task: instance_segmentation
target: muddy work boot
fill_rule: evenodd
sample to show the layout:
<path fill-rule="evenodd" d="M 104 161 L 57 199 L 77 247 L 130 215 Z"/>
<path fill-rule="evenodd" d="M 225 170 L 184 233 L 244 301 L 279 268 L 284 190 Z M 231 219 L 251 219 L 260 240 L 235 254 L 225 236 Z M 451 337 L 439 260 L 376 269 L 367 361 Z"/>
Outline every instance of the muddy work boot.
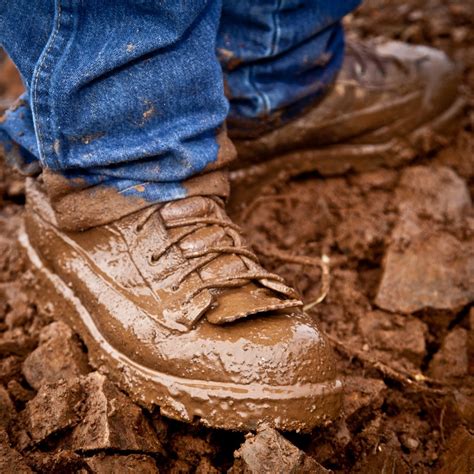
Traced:
<path fill-rule="evenodd" d="M 309 430 L 334 418 L 340 410 L 341 383 L 336 374 L 332 352 L 326 339 L 309 316 L 302 311 L 298 295 L 277 276 L 263 269 L 252 251 L 247 247 L 239 229 L 228 217 L 221 198 L 201 195 L 161 204 L 155 204 L 110 222 L 81 231 L 65 231 L 60 228 L 41 183 L 30 181 L 27 187 L 27 205 L 25 224 L 20 240 L 31 262 L 38 283 L 32 286 L 38 304 L 73 327 L 86 343 L 92 364 L 104 372 L 136 401 L 148 407 L 158 405 L 165 416 L 188 422 L 199 420 L 209 427 L 248 431 L 264 420 L 283 430 Z"/>
<path fill-rule="evenodd" d="M 448 135 L 464 107 L 464 100 L 458 97 L 459 72 L 445 54 L 435 49 L 392 41 L 369 44 L 348 42 L 343 66 L 332 88 L 311 108 L 285 125 L 254 137 L 244 138 L 238 128 L 231 130 L 239 156 L 231 177 L 233 184 L 233 201 L 249 199 L 266 184 L 313 170 L 327 176 L 352 170 L 361 171 L 369 170 L 382 166 L 398 166 L 431 149 Z"/>

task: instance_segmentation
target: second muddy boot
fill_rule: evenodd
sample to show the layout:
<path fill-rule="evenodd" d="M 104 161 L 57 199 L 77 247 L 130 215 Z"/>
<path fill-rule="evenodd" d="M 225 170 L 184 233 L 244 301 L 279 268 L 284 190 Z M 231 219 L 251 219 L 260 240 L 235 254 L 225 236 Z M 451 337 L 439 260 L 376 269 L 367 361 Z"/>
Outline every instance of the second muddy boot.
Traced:
<path fill-rule="evenodd" d="M 304 313 L 298 295 L 277 276 L 263 269 L 252 251 L 247 247 L 239 229 L 227 216 L 222 199 L 216 195 L 197 195 L 170 202 L 150 205 L 135 211 L 127 210 L 127 200 L 108 188 L 59 198 L 54 209 L 41 183 L 31 180 L 28 185 L 25 230 L 20 238 L 40 282 L 33 289 L 37 303 L 71 325 L 85 341 L 91 362 L 107 374 L 135 400 L 147 406 L 159 405 L 162 414 L 183 421 L 199 420 L 210 427 L 249 431 L 264 421 L 284 430 L 309 430 L 334 418 L 340 411 L 341 383 L 336 374 L 331 348 L 311 317 Z M 64 222 L 84 228 L 66 231 Z M 214 187 L 210 180 L 205 189 Z"/>
<path fill-rule="evenodd" d="M 256 126 L 254 136 L 249 136 L 249 130 L 240 129 L 237 121 L 230 130 L 239 154 L 232 177 L 235 183 L 246 182 L 247 190 L 249 182 L 268 181 L 280 175 L 292 175 L 315 170 L 323 174 L 334 174 L 352 170 L 367 170 L 382 166 L 397 166 L 432 148 L 443 135 L 448 135 L 450 127 L 463 109 L 464 101 L 458 97 L 459 72 L 445 54 L 440 51 L 422 46 L 414 46 L 399 42 L 357 43 L 348 41 L 344 62 L 336 81 L 320 100 L 303 113 L 283 125 L 270 120 L 271 130 L 261 131 Z"/>

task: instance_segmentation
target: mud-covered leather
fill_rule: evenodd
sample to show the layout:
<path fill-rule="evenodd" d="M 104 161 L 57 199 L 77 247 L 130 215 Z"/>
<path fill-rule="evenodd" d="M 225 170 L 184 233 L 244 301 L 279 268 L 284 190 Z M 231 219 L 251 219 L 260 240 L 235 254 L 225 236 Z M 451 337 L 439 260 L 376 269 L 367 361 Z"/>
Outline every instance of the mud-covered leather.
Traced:
<path fill-rule="evenodd" d="M 186 252 L 198 253 L 201 248 L 224 244 L 229 247 L 234 239 L 219 225 L 207 225 L 197 230 L 189 225 L 187 238 L 177 239 L 176 234 L 186 228 L 178 224 L 187 219 L 215 219 L 220 222 L 228 219 L 219 199 L 189 199 L 139 211 L 115 222 L 80 232 L 66 232 L 55 224 L 55 215 L 44 192 L 33 180 L 27 183 L 27 201 L 25 220 L 26 233 L 46 272 L 61 280 L 69 288 L 93 321 L 96 329 L 92 336 L 99 345 L 103 339 L 134 363 L 158 372 L 197 381 L 286 386 L 326 383 L 335 379 L 335 364 L 330 346 L 312 318 L 301 310 L 301 303 L 290 288 L 256 264 L 248 264 L 251 259 L 224 253 L 184 279 L 177 290 L 172 286 L 193 262 L 185 257 Z M 241 275 L 241 270 L 261 273 L 261 278 L 234 280 L 236 286 L 229 288 L 205 288 L 187 301 L 198 286 L 221 277 Z M 151 265 L 147 260 L 168 246 L 169 250 L 158 258 L 159 265 Z M 240 235 L 234 235 L 236 246 L 246 246 Z M 180 240 L 179 244 L 169 244 L 174 239 Z"/>
<path fill-rule="evenodd" d="M 387 142 L 394 138 L 403 138 L 417 127 L 429 121 L 451 105 L 458 93 L 459 71 L 443 52 L 424 46 L 416 46 L 394 41 L 380 41 L 372 43 L 358 43 L 349 41 L 346 47 L 346 56 L 341 70 L 333 86 L 324 96 L 298 117 L 280 127 L 253 139 L 235 138 L 234 142 L 238 152 L 238 159 L 233 165 L 234 170 L 279 154 L 304 148 L 325 146 L 335 144 L 374 144 Z"/>
<path fill-rule="evenodd" d="M 183 331 L 190 331 L 201 317 L 206 317 L 212 324 L 223 324 L 255 314 L 296 307 L 302 304 L 295 291 L 283 283 L 281 278 L 263 269 L 258 262 L 256 256 L 248 249 L 238 228 L 227 216 L 221 198 L 204 196 L 194 196 L 182 200 L 151 206 L 107 224 L 94 227 L 82 232 L 66 232 L 57 228 L 54 212 L 49 205 L 48 200 L 38 184 L 30 180 L 29 187 L 30 205 L 39 218 L 51 224 L 51 230 L 71 251 L 71 262 L 80 260 L 92 269 L 113 288 L 135 302 L 167 328 Z"/>

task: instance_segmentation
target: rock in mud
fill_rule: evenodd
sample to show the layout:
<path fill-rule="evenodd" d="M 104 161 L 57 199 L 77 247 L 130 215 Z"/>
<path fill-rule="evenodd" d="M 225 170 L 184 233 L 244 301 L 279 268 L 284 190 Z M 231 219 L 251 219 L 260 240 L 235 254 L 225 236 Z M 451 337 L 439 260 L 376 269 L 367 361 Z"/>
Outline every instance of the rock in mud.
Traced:
<path fill-rule="evenodd" d="M 0 360 L 0 383 L 5 383 L 12 379 L 17 378 L 21 374 L 22 360 L 19 356 L 9 356 Z"/>
<path fill-rule="evenodd" d="M 279 473 L 283 474 L 300 472 L 325 473 L 332 472 L 327 470 L 314 460 L 296 447 L 276 431 L 268 426 L 264 425 L 257 431 L 257 434 L 249 436 L 245 442 L 235 454 L 235 461 L 234 465 L 230 471 L 235 474 L 240 473 L 252 473 L 259 474 L 268 473 L 275 474 Z"/>
<path fill-rule="evenodd" d="M 408 474 L 412 472 L 409 467 L 404 461 L 398 452 L 396 450 L 383 446 L 385 447 L 380 447 L 381 449 L 374 453 L 369 454 L 364 460 L 360 461 L 354 470 L 355 473 L 365 474 L 368 473 L 377 473 Z"/>
<path fill-rule="evenodd" d="M 43 450 L 33 451 L 28 453 L 27 461 L 29 466 L 34 470 L 32 471 L 39 473 L 58 474 L 67 473 L 88 474 L 91 472 L 86 469 L 86 465 L 82 460 L 80 456 L 70 450 L 61 448 L 52 452 L 48 452 Z"/>
<path fill-rule="evenodd" d="M 474 436 L 463 427 L 459 427 L 451 436 L 447 442 L 448 448 L 441 458 L 441 467 L 435 471 L 438 474 L 461 474 L 472 473 L 474 469 Z"/>
<path fill-rule="evenodd" d="M 28 474 L 33 472 L 28 466 L 21 455 L 14 449 L 10 445 L 7 433 L 2 429 L 0 427 L 0 472 L 3 473 Z"/>
<path fill-rule="evenodd" d="M 468 330 L 458 327 L 451 331 L 445 338 L 439 351 L 434 356 L 429 365 L 429 373 L 433 378 L 444 379 L 448 379 L 456 377 L 463 377 L 467 375 L 469 363 L 468 356 Z"/>
<path fill-rule="evenodd" d="M 352 423 L 354 419 L 359 419 L 364 418 L 366 414 L 371 417 L 373 413 L 380 409 L 385 399 L 387 391 L 387 387 L 382 380 L 355 376 L 345 378 L 345 386 L 343 402 L 343 412 L 346 419 Z"/>
<path fill-rule="evenodd" d="M 428 308 L 455 311 L 460 309 L 474 299 L 474 244 L 472 222 L 467 219 L 467 214 L 472 206 L 466 183 L 451 170 L 444 168 L 413 167 L 404 171 L 397 194 L 399 214 L 399 220 L 392 233 L 391 242 L 385 254 L 383 265 L 383 273 L 375 300 L 379 307 L 388 311 L 407 314 Z M 454 235 L 451 231 L 455 227 L 465 236 Z"/>
<path fill-rule="evenodd" d="M 27 354 L 34 348 L 35 344 L 35 339 L 24 333 L 23 328 L 15 328 L 5 332 L 0 335 L 0 358 L 9 355 L 14 355 L 23 356 Z"/>
<path fill-rule="evenodd" d="M 157 474 L 159 471 L 153 458 L 145 455 L 135 454 L 120 456 L 122 455 L 104 455 L 100 454 L 86 459 L 86 464 L 94 474 L 114 474 L 118 473 L 123 474 Z"/>
<path fill-rule="evenodd" d="M 425 335 L 427 332 L 426 324 L 416 318 L 387 313 L 380 311 L 371 311 L 363 314 L 359 320 L 359 329 L 364 338 L 371 347 L 384 351 L 394 352 L 416 364 L 420 364 L 426 354 L 426 348 Z"/>
<path fill-rule="evenodd" d="M 87 451 L 103 449 L 111 449 L 123 451 L 135 451 L 159 453 L 163 453 L 163 449 L 150 423 L 145 417 L 141 408 L 131 402 L 129 398 L 121 392 L 103 375 L 97 372 L 93 372 L 82 379 L 82 389 L 87 395 L 83 409 L 83 417 L 80 424 L 76 426 L 73 432 L 72 441 L 73 448 L 77 451 Z"/>
<path fill-rule="evenodd" d="M 31 400 L 36 396 L 36 392 L 23 386 L 19 381 L 14 379 L 9 381 L 7 387 L 10 396 L 14 402 L 25 403 Z"/>
<path fill-rule="evenodd" d="M 7 428 L 15 414 L 15 410 L 13 404 L 7 391 L 1 384 L 0 386 L 0 427 Z"/>
<path fill-rule="evenodd" d="M 402 250 L 396 245 L 390 247 L 385 257 L 383 274 L 375 301 L 378 306 L 388 311 L 408 314 L 428 308 L 457 311 L 474 299 L 474 254 L 472 243 L 461 242 L 453 236 L 444 232 L 429 235 L 423 231 L 416 238 L 412 238 Z"/>
<path fill-rule="evenodd" d="M 29 431 L 32 438 L 35 442 L 41 442 L 49 436 L 54 433 L 73 426 L 79 422 L 80 418 L 80 407 L 84 394 L 79 379 L 71 381 L 64 381 L 53 384 L 49 384 L 43 385 L 34 399 L 27 403 L 26 413 L 29 424 Z"/>
<path fill-rule="evenodd" d="M 397 190 L 397 198 L 399 202 L 399 210 L 402 215 L 413 214 L 420 217 L 428 217 L 433 220 L 441 222 L 454 222 L 462 220 L 469 211 L 472 205 L 469 190 L 465 181 L 458 176 L 452 169 L 445 167 L 436 167 L 416 166 L 403 170 Z"/>
<path fill-rule="evenodd" d="M 211 456 L 216 453 L 216 448 L 211 445 L 208 441 L 199 437 L 188 434 L 180 434 L 176 433 L 172 438 L 170 442 L 170 446 L 173 452 L 175 452 L 179 459 L 183 460 L 191 465 L 197 466 L 201 459 L 207 456 Z"/>
<path fill-rule="evenodd" d="M 53 322 L 41 331 L 39 340 L 40 342 L 39 346 L 28 356 L 23 364 L 23 374 L 30 385 L 37 390 L 45 383 L 52 383 L 64 380 L 70 380 L 82 374 L 86 374 L 90 370 L 88 364 L 86 354 L 82 351 L 74 337 L 72 330 L 65 324 L 61 322 Z"/>
<path fill-rule="evenodd" d="M 25 293 L 21 288 L 18 281 L 13 283 L 2 284 L 0 287 L 0 293 L 1 297 L 7 306 L 7 310 L 5 316 L 5 323 L 10 330 L 16 327 L 23 326 L 31 320 L 33 313 L 33 309 Z"/>
<path fill-rule="evenodd" d="M 465 421 L 469 426 L 474 426 L 474 391 L 467 388 L 462 391 L 455 391 L 454 393 L 455 405 L 457 410 L 460 415 Z"/>
<path fill-rule="evenodd" d="M 197 467 L 196 466 L 195 474 L 218 474 L 221 472 L 216 468 L 214 467 L 208 458 L 204 457 L 200 460 L 200 461 Z"/>

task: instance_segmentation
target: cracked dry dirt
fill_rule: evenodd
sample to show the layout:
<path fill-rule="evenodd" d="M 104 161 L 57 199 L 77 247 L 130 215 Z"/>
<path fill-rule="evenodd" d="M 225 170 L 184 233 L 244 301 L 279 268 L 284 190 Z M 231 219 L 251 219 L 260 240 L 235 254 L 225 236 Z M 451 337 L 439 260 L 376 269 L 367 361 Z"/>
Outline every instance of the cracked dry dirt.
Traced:
<path fill-rule="evenodd" d="M 87 352 L 78 337 L 52 314 L 41 313 L 26 294 L 32 279 L 15 239 L 24 203 L 22 179 L 2 165 L 0 169 L 0 464 L 0 472 L 81 472 L 86 473 L 231 472 L 428 472 L 465 473 L 474 471 L 474 219 L 472 201 L 474 190 L 474 6 L 468 2 L 436 0 L 396 2 L 370 1 L 347 21 L 350 32 L 362 36 L 383 35 L 442 48 L 465 66 L 463 92 L 469 105 L 458 131 L 431 156 L 420 157 L 404 169 L 382 170 L 323 179 L 317 176 L 305 176 L 281 185 L 256 204 L 252 213 L 237 215 L 256 249 L 277 248 L 292 255 L 319 257 L 323 251 L 331 256 L 331 289 L 323 302 L 309 309 L 335 345 L 339 364 L 346 381 L 343 415 L 329 427 L 316 430 L 310 435 L 285 434 L 286 439 L 266 426 L 255 435 L 222 432 L 174 422 L 140 408 L 88 364 Z M 277 271 L 298 288 L 307 303 L 319 297 L 321 277 L 319 267 L 283 262 L 263 251 L 262 258 L 268 269 Z M 19 94 L 19 84 L 12 66 L 3 60 L 0 70 L 0 111 Z"/>

